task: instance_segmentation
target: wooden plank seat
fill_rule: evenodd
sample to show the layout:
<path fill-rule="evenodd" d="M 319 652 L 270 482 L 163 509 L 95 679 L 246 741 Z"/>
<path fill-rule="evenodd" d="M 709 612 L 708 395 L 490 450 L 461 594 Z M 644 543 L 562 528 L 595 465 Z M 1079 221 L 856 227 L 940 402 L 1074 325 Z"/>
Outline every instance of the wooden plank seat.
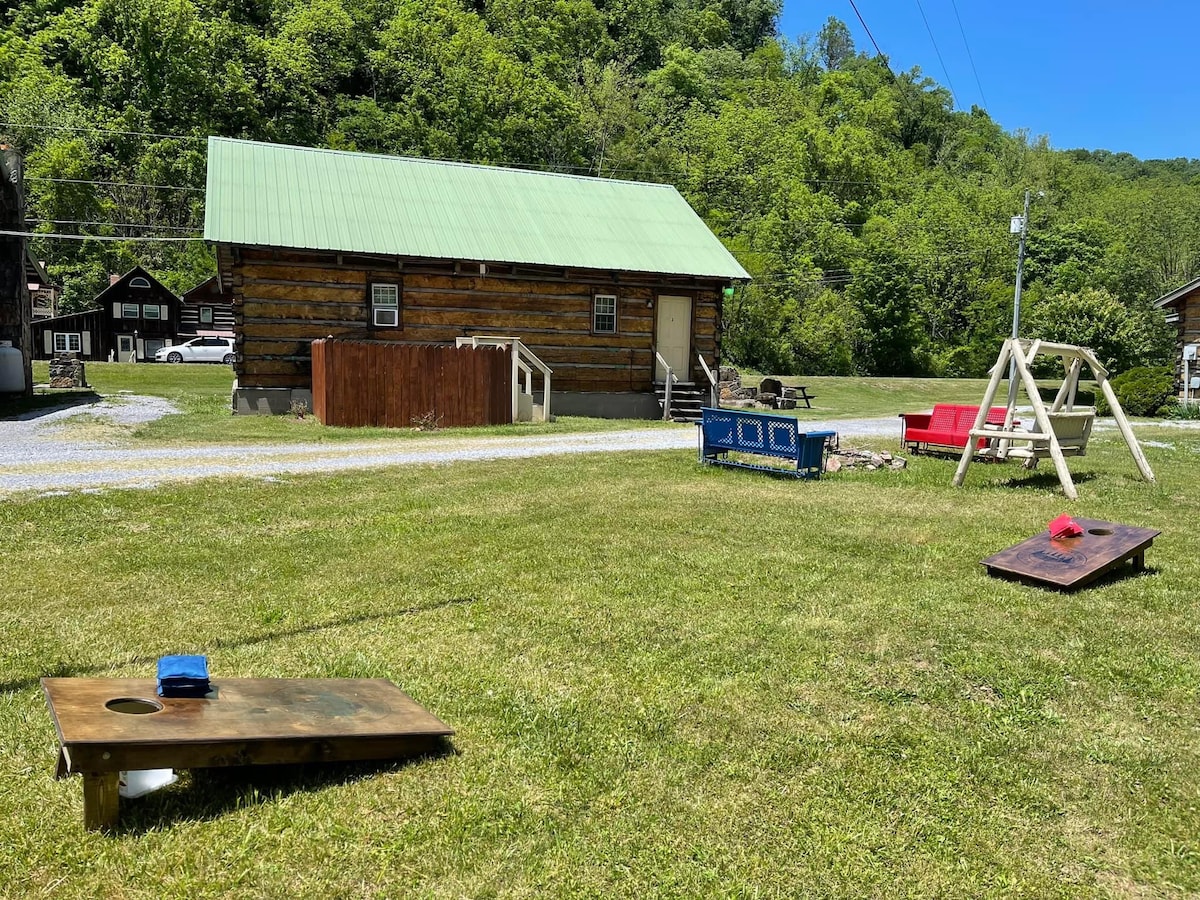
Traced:
<path fill-rule="evenodd" d="M 936 404 L 931 413 L 901 413 L 902 427 L 901 444 L 914 453 L 925 451 L 962 451 L 967 445 L 969 435 L 979 411 L 979 405 Z M 1003 426 L 1007 407 L 990 407 L 985 423 L 995 426 Z M 976 449 L 983 450 L 994 435 L 990 434 L 977 442 Z"/>
<path fill-rule="evenodd" d="M 789 416 L 772 415 L 740 410 L 706 408 L 701 409 L 701 421 L 697 423 L 700 438 L 699 459 L 702 463 L 744 468 L 809 479 L 820 478 L 828 451 L 837 445 L 837 433 L 833 431 L 802 432 L 798 420 Z M 760 464 L 728 457 L 730 452 L 783 459 L 795 463 L 795 470 Z"/>
<path fill-rule="evenodd" d="M 1084 456 L 1097 412 L 1094 407 L 1046 412 L 1046 415 L 1063 456 Z M 1017 442 L 1002 453 L 1006 457 L 1036 461 L 1051 456 L 1049 434 L 1019 430 L 1005 431 L 985 428 L 971 431 L 971 435 L 984 435 L 989 439 L 1004 439 Z"/>

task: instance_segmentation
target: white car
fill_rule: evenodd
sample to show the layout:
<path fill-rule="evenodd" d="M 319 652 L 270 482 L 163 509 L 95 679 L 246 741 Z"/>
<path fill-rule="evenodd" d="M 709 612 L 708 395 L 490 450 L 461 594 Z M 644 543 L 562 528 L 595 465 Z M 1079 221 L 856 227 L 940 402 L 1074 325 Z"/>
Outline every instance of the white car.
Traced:
<path fill-rule="evenodd" d="M 235 358 L 234 342 L 232 338 L 216 337 L 198 337 L 181 344 L 164 347 L 156 351 L 154 357 L 157 362 L 177 363 L 190 362 L 208 362 L 232 364 Z"/>

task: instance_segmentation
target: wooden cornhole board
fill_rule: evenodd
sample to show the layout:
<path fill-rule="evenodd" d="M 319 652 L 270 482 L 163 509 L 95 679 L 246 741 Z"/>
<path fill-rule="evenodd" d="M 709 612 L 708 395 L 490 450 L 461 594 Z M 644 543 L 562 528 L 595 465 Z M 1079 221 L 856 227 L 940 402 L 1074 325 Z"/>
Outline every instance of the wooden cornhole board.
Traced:
<path fill-rule="evenodd" d="M 131 770 L 381 760 L 410 757 L 434 750 L 453 730 L 385 679 L 221 679 L 213 682 L 214 690 L 205 698 L 157 698 L 155 679 L 42 678 L 42 684 L 61 744 L 56 778 L 79 772 L 83 775 L 85 829 L 109 828 L 116 824 L 119 809 L 118 772 Z M 161 708 L 140 714 L 116 710 L 137 706 L 139 700 Z"/>
<path fill-rule="evenodd" d="M 1130 560 L 1134 573 L 1144 569 L 1144 553 L 1161 531 L 1075 516 L 1074 520 L 1083 530 L 1083 534 L 1072 538 L 1051 539 L 1049 529 L 983 560 L 989 574 L 1050 585 L 1067 590 L 1073 590 L 1092 582 Z"/>

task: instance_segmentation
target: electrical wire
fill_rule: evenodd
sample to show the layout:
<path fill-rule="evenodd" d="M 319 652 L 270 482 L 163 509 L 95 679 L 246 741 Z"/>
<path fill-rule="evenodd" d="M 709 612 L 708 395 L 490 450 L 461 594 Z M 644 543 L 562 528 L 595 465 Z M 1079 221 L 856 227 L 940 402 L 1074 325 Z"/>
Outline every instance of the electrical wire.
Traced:
<path fill-rule="evenodd" d="M 205 193 L 205 189 L 192 187 L 167 185 L 149 184 L 133 182 L 121 182 L 79 179 L 56 178 L 41 176 L 25 176 L 24 180 L 29 181 L 69 184 L 106 186 L 128 188 L 141 188 L 190 192 Z"/>
<path fill-rule="evenodd" d="M 866 23 L 854 0 L 849 0 L 851 6 L 872 44 L 875 48 L 877 55 L 881 57 L 886 61 L 887 57 L 882 51 Z"/>
<path fill-rule="evenodd" d="M 0 122 L 0 127 L 34 130 L 53 130 L 77 133 L 82 132 L 88 132 L 126 136 L 137 136 L 164 139 L 193 140 L 207 143 L 208 138 L 204 137 L 126 130 L 100 128 L 93 126 L 68 126 L 45 124 L 5 122 Z"/>
<path fill-rule="evenodd" d="M 137 236 L 124 237 L 116 236 L 71 234 L 59 233 L 45 233 L 10 230 L 0 230 L 0 235 L 36 239 L 46 239 L 88 241 L 89 240 L 119 242 L 185 242 L 200 243 L 204 242 L 204 237 L 161 236 L 163 237 Z"/>
<path fill-rule="evenodd" d="M 31 218 L 27 218 L 26 223 L 42 223 L 56 225 L 65 225 L 146 229 L 157 229 L 169 231 L 201 232 L 202 228 L 195 226 L 168 226 L 164 225 L 98 221 L 78 220 L 58 220 Z"/>
<path fill-rule="evenodd" d="M 951 4 L 954 12 L 968 57 L 980 95 L 985 110 L 989 106 L 985 95 L 973 57 L 957 7 L 956 0 L 951 0 Z"/>
<path fill-rule="evenodd" d="M 943 70 L 953 100 L 956 106 L 961 106 L 958 102 L 955 90 L 947 68 L 931 28 L 922 4 L 920 0 L 915 0 L 917 5 L 934 49 Z"/>

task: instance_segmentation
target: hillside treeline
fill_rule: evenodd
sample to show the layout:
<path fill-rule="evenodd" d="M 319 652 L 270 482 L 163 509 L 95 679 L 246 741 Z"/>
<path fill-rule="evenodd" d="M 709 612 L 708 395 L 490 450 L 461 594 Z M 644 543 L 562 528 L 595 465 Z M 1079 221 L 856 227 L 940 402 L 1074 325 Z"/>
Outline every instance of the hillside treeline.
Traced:
<path fill-rule="evenodd" d="M 789 43 L 774 32 L 780 0 L 311 0 L 38 0 L 8 5 L 0 45 L 0 130 L 26 153 L 31 226 L 40 232 L 172 238 L 195 236 L 203 218 L 205 136 L 211 134 L 675 183 L 756 279 L 726 306 L 726 356 L 761 370 L 807 374 L 980 375 L 1010 328 L 1016 242 L 1008 229 L 1026 188 L 1042 193 L 1030 209 L 1024 334 L 1090 344 L 1117 369 L 1166 359 L 1171 338 L 1149 301 L 1200 273 L 1200 161 L 1144 162 L 1120 153 L 1051 150 L 1044 140 L 1006 132 L 981 109 L 955 110 L 950 93 L 916 69 L 902 73 L 855 48 L 844 24 L 832 18 L 818 34 Z M 179 291 L 214 271 L 212 256 L 200 242 L 98 242 L 45 238 L 34 247 L 65 286 L 67 308 L 86 306 L 112 273 L 140 261 Z"/>

